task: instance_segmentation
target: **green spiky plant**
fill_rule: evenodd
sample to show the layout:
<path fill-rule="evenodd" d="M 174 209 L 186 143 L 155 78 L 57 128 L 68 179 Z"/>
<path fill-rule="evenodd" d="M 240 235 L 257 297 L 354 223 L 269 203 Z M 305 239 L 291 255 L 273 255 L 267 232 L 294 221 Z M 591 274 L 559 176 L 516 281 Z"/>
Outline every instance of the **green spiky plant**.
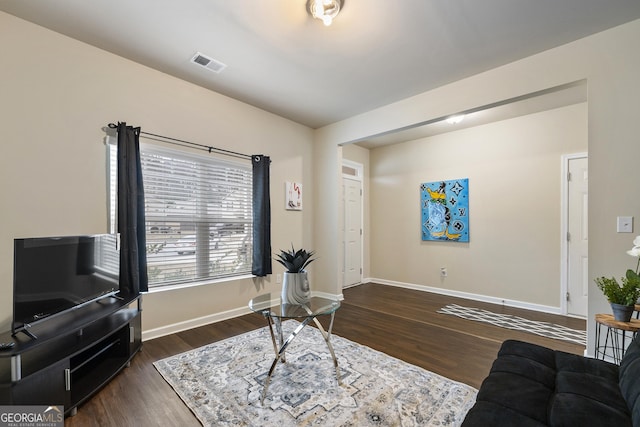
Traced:
<path fill-rule="evenodd" d="M 304 271 L 309 264 L 316 259 L 311 257 L 316 253 L 313 251 L 307 251 L 303 249 L 295 250 L 292 244 L 291 250 L 280 250 L 280 253 L 276 255 L 276 261 L 283 265 L 288 273 L 298 273 Z"/>

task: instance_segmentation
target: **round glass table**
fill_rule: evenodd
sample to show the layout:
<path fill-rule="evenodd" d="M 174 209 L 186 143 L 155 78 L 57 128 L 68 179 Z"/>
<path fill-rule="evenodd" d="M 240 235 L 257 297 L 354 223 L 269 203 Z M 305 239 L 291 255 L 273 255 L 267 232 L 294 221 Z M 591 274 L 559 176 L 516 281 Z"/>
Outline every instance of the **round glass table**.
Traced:
<path fill-rule="evenodd" d="M 303 304 L 293 304 L 283 303 L 279 293 L 270 293 L 260 295 L 249 301 L 249 309 L 264 316 L 268 324 L 275 355 L 264 384 L 260 403 L 264 403 L 270 381 L 278 361 L 285 362 L 285 353 L 287 348 L 304 327 L 313 321 L 323 336 L 333 360 L 338 384 L 341 385 L 338 364 L 331 341 L 331 336 L 335 313 L 340 306 L 340 301 L 327 298 L 314 296 L 310 298 L 308 302 Z M 282 319 L 295 319 L 301 322 L 285 340 L 283 336 Z M 330 323 L 326 331 L 316 317 L 330 314 Z"/>

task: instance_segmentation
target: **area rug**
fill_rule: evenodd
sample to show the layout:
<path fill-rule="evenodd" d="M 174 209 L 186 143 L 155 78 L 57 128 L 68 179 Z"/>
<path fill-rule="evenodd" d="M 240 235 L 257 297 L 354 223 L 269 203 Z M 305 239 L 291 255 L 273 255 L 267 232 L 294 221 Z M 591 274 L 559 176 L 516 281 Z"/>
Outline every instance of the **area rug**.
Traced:
<path fill-rule="evenodd" d="M 530 333 L 549 338 L 566 341 L 585 346 L 587 338 L 586 331 L 574 329 L 547 322 L 535 321 L 512 315 L 496 313 L 481 309 L 461 306 L 454 304 L 449 304 L 436 312 L 440 313 L 452 315 L 470 320 L 488 323 L 501 327 Z"/>
<path fill-rule="evenodd" d="M 475 400 L 477 390 L 467 385 L 451 380 L 336 335 L 331 338 L 339 364 L 342 386 L 337 384 L 332 358 L 319 331 L 313 327 L 306 327 L 292 342 L 286 352 L 286 363 L 279 363 L 273 375 L 264 404 L 260 403 L 264 381 L 274 357 L 274 351 L 267 327 L 155 362 L 154 366 L 196 416 L 204 426 L 354 426 L 459 426 Z M 299 323 L 290 320 L 282 323 L 286 337 Z"/>

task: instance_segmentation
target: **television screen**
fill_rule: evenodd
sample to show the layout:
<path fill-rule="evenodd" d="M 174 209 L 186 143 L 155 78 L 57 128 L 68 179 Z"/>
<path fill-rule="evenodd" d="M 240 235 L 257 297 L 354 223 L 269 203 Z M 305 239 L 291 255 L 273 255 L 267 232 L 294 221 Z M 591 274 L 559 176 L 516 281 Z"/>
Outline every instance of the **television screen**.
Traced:
<path fill-rule="evenodd" d="M 13 299 L 14 305 L 12 329 L 14 333 L 39 321 L 106 296 L 115 294 L 119 288 L 119 257 L 118 234 L 102 234 L 98 235 L 53 237 L 14 239 L 14 290 Z"/>

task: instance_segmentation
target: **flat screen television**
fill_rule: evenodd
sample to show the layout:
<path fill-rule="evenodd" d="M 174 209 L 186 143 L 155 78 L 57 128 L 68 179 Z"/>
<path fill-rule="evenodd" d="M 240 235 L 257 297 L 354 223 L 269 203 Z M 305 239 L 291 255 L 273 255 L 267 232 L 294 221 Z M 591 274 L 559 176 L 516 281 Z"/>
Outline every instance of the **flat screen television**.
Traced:
<path fill-rule="evenodd" d="M 12 331 L 14 335 L 21 331 L 31 335 L 25 330 L 36 323 L 108 296 L 115 295 L 119 289 L 119 242 L 117 234 L 98 234 L 94 235 L 30 238 L 14 239 L 14 274 Z"/>

